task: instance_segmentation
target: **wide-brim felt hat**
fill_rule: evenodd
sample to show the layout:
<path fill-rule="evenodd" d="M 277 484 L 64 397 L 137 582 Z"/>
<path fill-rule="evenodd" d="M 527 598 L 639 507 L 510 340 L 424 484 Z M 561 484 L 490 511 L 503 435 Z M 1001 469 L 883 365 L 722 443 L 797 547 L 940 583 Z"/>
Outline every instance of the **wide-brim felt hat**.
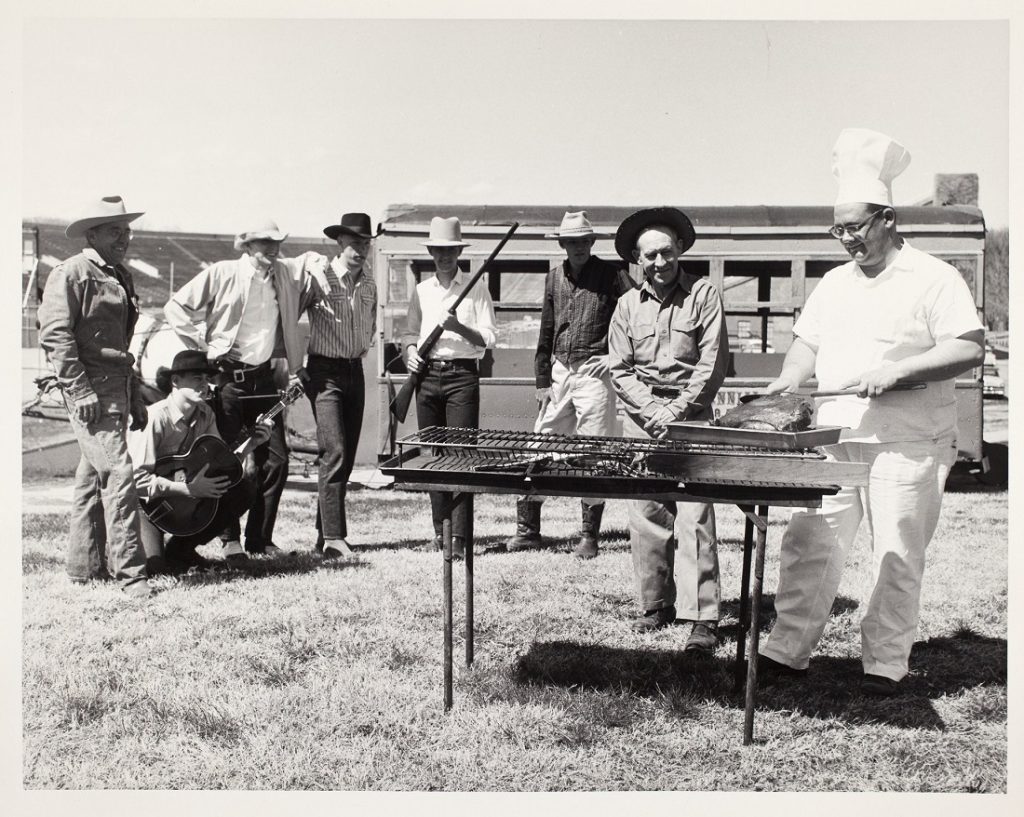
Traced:
<path fill-rule="evenodd" d="M 251 229 L 238 234 L 235 238 L 234 245 L 235 250 L 240 250 L 244 244 L 250 241 L 259 239 L 275 241 L 279 243 L 284 241 L 289 235 L 281 231 L 276 223 L 272 219 L 267 219 L 254 225 Z"/>
<path fill-rule="evenodd" d="M 431 219 L 429 238 L 420 244 L 427 247 L 465 247 L 471 244 L 462 241 L 461 224 L 458 217 L 443 218 L 438 216 Z"/>
<path fill-rule="evenodd" d="M 218 374 L 218 369 L 209 362 L 205 352 L 197 350 L 184 350 L 177 353 L 173 359 L 170 367 L 159 366 L 158 374 L 162 372 L 167 375 L 195 372 L 210 374 Z"/>
<path fill-rule="evenodd" d="M 608 237 L 608 233 L 594 230 L 586 211 L 571 212 L 567 210 L 558 229 L 546 234 L 545 238 L 557 239 L 583 237 Z"/>
<path fill-rule="evenodd" d="M 364 213 L 346 213 L 341 216 L 340 222 L 324 228 L 323 231 L 326 236 L 334 240 L 338 239 L 340 235 L 345 234 L 364 239 L 374 239 L 380 232 L 379 227 L 376 233 L 373 232 L 370 216 Z"/>
<path fill-rule="evenodd" d="M 108 223 L 130 222 L 143 215 L 145 211 L 127 212 L 123 199 L 119 196 L 108 196 L 101 198 L 98 202 L 90 203 L 78 219 L 74 220 L 67 226 L 65 233 L 67 238 L 78 238 L 83 236 L 88 229 Z"/>
<path fill-rule="evenodd" d="M 667 226 L 673 230 L 681 243 L 681 252 L 684 253 L 692 247 L 696 237 L 692 223 L 685 213 L 675 207 L 662 206 L 640 210 L 633 213 L 622 222 L 615 235 L 615 249 L 621 258 L 631 263 L 635 262 L 634 254 L 637 238 L 645 229 L 655 226 Z"/>

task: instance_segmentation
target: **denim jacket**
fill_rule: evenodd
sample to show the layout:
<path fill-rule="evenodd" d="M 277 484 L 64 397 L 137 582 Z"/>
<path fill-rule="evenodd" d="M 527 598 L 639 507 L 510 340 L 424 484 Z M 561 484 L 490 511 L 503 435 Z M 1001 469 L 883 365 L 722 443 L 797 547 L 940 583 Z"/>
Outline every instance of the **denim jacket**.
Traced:
<path fill-rule="evenodd" d="M 98 384 L 113 381 L 124 384 L 131 374 L 133 359 L 128 348 L 138 316 L 138 304 L 130 273 L 121 269 L 128 293 L 114 275 L 104 271 L 99 255 L 88 249 L 56 266 L 48 278 L 38 312 L 40 342 L 67 398 L 76 401 L 103 390 Z"/>

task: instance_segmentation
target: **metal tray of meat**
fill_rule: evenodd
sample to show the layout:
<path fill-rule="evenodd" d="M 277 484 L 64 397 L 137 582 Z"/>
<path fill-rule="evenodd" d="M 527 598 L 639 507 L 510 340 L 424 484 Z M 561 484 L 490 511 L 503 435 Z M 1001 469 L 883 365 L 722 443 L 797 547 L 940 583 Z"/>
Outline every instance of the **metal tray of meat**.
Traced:
<path fill-rule="evenodd" d="M 710 425 L 706 422 L 683 422 L 668 423 L 668 439 L 710 445 L 726 445 L 779 450 L 799 450 L 837 443 L 844 428 L 836 426 L 827 426 L 792 432 L 731 428 Z"/>

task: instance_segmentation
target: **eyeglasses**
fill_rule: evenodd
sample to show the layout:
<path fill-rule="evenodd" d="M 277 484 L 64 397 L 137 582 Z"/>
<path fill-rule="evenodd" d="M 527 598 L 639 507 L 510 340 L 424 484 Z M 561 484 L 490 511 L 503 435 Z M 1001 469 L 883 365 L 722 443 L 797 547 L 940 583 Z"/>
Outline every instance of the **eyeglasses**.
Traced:
<path fill-rule="evenodd" d="M 877 216 L 885 211 L 881 209 L 875 211 L 865 219 L 859 223 L 851 225 L 833 225 L 828 231 L 829 234 L 838 239 L 842 239 L 847 234 L 852 236 L 860 234 L 864 227 Z"/>

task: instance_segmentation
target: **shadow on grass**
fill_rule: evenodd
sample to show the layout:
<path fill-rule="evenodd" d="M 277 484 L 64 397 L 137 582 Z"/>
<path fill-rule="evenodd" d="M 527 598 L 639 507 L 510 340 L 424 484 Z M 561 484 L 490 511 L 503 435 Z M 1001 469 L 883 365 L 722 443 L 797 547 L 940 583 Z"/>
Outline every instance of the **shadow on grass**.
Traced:
<path fill-rule="evenodd" d="M 320 556 L 307 553 L 295 554 L 293 553 L 269 558 L 257 557 L 237 566 L 218 561 L 209 569 L 191 572 L 177 576 L 177 583 L 183 586 L 203 586 L 250 579 L 257 579 L 275 576 L 305 574 L 320 570 L 329 571 L 342 571 L 367 568 L 369 563 L 359 558 L 326 560 Z"/>
<path fill-rule="evenodd" d="M 729 600 L 722 600 L 720 608 L 722 620 L 733 620 L 737 623 L 720 625 L 719 632 L 723 638 L 734 640 L 739 637 L 740 629 L 739 623 L 740 607 L 740 598 Z M 773 627 L 777 617 L 774 602 L 775 594 L 764 594 L 761 599 L 759 623 L 759 631 L 763 633 L 768 631 Z M 845 614 L 857 609 L 859 605 L 859 601 L 843 596 L 837 596 L 833 603 L 829 616 L 833 617 Z"/>
<path fill-rule="evenodd" d="M 931 701 L 971 688 L 1006 685 L 1007 644 L 1004 639 L 984 637 L 964 628 L 950 637 L 939 637 L 915 644 L 911 658 L 912 674 L 901 683 L 899 693 L 891 698 L 871 698 L 860 693 L 861 661 L 855 658 L 813 657 L 806 677 L 781 681 L 758 690 L 757 709 L 798 713 L 822 719 L 838 719 L 853 723 L 883 723 L 903 728 L 945 730 L 945 725 Z M 731 708 L 743 709 L 744 694 L 733 689 L 734 661 L 718 656 L 713 658 L 691 657 L 680 650 L 618 648 L 565 641 L 537 642 L 513 665 L 513 680 L 518 686 L 547 686 L 623 693 L 665 700 L 672 710 L 690 711 L 694 696 Z"/>

